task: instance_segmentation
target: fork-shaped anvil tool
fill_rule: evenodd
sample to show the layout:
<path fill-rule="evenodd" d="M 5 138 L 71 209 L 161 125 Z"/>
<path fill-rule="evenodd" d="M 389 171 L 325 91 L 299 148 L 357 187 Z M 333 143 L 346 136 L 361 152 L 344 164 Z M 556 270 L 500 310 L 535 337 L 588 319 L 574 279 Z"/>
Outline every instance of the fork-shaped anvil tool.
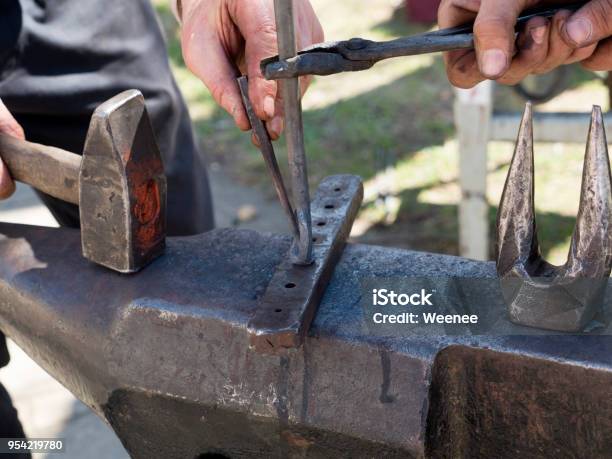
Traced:
<path fill-rule="evenodd" d="M 604 298 L 612 267 L 612 183 L 606 137 L 601 108 L 594 107 L 588 136 L 583 170 L 582 187 L 578 214 L 570 246 L 567 262 L 561 266 L 553 266 L 541 257 L 537 234 L 534 198 L 534 161 L 532 107 L 528 103 L 520 128 L 516 147 L 499 207 L 497 225 L 497 270 L 501 280 L 503 294 L 508 306 L 510 319 L 517 324 L 560 331 L 571 332 L 582 331 L 603 313 Z"/>

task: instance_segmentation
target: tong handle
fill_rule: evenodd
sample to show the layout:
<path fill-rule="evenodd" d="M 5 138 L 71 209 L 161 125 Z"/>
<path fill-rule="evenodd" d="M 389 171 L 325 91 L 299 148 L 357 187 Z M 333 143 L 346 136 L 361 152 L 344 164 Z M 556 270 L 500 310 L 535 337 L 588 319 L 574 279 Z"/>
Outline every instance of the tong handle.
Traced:
<path fill-rule="evenodd" d="M 443 29 L 419 35 L 404 37 L 385 42 L 376 42 L 357 38 L 338 43 L 337 49 L 344 58 L 351 61 L 368 61 L 373 63 L 390 58 L 474 48 L 474 22 L 458 27 Z M 524 12 L 517 20 L 515 29 L 518 33 L 531 18 L 538 17 L 550 18 L 562 10 L 577 11 L 588 2 L 583 1 L 562 6 L 541 8 Z"/>
<path fill-rule="evenodd" d="M 261 63 L 262 72 L 267 79 L 293 78 L 305 75 L 328 75 L 346 72 L 361 71 L 371 68 L 376 62 L 390 58 L 474 48 L 473 22 L 461 26 L 443 29 L 418 35 L 403 37 L 391 41 L 379 42 L 358 38 L 342 41 L 317 44 L 299 52 L 297 56 L 283 61 L 277 56 L 265 59 Z M 516 29 L 518 33 L 529 20 L 535 17 L 551 18 L 561 10 L 577 11 L 589 2 L 583 0 L 565 5 L 528 10 L 517 19 Z"/>

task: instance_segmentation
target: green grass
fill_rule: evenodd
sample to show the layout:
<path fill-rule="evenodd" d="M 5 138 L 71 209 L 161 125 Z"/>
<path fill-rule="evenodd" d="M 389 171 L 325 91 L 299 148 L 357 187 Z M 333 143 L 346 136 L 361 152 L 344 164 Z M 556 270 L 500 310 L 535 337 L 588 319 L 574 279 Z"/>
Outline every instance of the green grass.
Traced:
<path fill-rule="evenodd" d="M 356 238 L 362 241 L 453 254 L 458 252 L 457 229 L 457 204 L 460 194 L 457 184 L 457 161 L 452 114 L 453 92 L 446 79 L 440 56 L 419 56 L 411 58 L 386 61 L 365 72 L 337 75 L 315 80 L 304 100 L 305 143 L 308 156 L 310 180 L 313 187 L 327 174 L 350 173 L 362 176 L 366 184 L 366 199 L 355 229 Z M 181 54 L 177 27 L 165 0 L 154 0 L 167 36 L 171 64 L 185 96 L 204 148 L 211 160 L 218 163 L 235 179 L 265 191 L 272 198 L 273 194 L 263 162 L 258 151 L 251 145 L 249 136 L 235 128 L 230 117 L 218 108 L 203 85 L 185 69 Z M 564 262 L 576 214 L 584 146 L 538 145 L 536 154 L 538 223 L 544 254 L 554 262 Z M 387 0 L 372 0 L 366 4 L 361 0 L 312 0 L 330 40 L 359 36 L 379 40 L 425 31 L 427 27 L 407 23 L 401 10 L 393 9 Z M 542 107 L 547 110 L 587 109 L 593 102 L 607 106 L 605 88 L 592 74 L 572 67 L 568 80 L 569 91 Z M 510 143 L 495 142 L 490 145 L 488 163 L 490 171 L 489 179 L 490 224 L 493 231 L 497 206 L 513 147 Z M 523 103 L 509 88 L 500 88 L 496 94 L 496 109 L 520 110 Z M 283 141 L 275 143 L 281 167 L 286 168 L 286 153 Z"/>

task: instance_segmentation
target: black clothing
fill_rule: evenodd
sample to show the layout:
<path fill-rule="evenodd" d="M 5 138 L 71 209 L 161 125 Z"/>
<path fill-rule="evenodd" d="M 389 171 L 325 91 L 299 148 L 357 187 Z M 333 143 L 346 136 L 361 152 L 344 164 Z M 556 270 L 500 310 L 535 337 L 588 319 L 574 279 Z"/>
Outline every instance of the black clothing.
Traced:
<path fill-rule="evenodd" d="M 198 150 L 187 109 L 170 70 L 165 43 L 152 6 L 147 0 L 0 0 L 0 98 L 24 129 L 28 140 L 58 147 L 78 153 L 82 151 L 91 115 L 99 104 L 125 90 L 135 88 L 143 93 L 164 161 L 168 185 L 168 230 L 170 235 L 188 235 L 209 231 L 214 225 L 210 192 L 204 158 Z M 78 227 L 78 207 L 42 194 L 38 194 L 62 226 Z M 5 428 L 23 435 L 15 414 L 13 423 L 11 400 L 0 385 L 0 421 L 5 412 L 9 421 L 0 423 L 0 439 Z M 4 337 L 0 332 L 0 367 L 9 363 Z"/>

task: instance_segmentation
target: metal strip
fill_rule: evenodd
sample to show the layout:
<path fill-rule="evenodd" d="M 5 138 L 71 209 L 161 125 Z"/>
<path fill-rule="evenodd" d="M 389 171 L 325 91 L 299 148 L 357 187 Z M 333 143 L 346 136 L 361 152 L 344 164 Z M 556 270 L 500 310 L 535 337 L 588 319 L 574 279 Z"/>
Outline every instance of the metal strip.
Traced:
<path fill-rule="evenodd" d="M 280 82 L 280 89 L 284 103 L 285 127 L 289 164 L 292 181 L 292 191 L 299 231 L 299 237 L 296 239 L 290 254 L 293 263 L 299 265 L 309 265 L 313 262 L 312 233 L 312 224 L 308 183 L 307 166 L 303 134 L 303 126 L 299 82 L 297 77 Z M 278 40 L 279 56 L 283 59 L 288 59 L 297 55 L 294 25 L 293 0 L 274 0 Z"/>
<path fill-rule="evenodd" d="M 249 97 L 248 86 L 248 79 L 245 75 L 237 79 L 244 106 L 252 128 L 253 132 L 259 143 L 259 147 L 271 177 L 281 205 L 288 219 L 291 230 L 292 229 L 294 237 L 299 237 L 299 229 L 293 208 L 288 196 L 282 175 L 278 165 L 272 142 L 263 121 L 259 119 L 255 113 Z"/>
<path fill-rule="evenodd" d="M 307 333 L 336 264 L 342 253 L 363 198 L 363 187 L 360 177 L 346 175 L 338 175 L 325 178 L 318 189 L 312 205 L 312 211 L 315 228 L 312 239 L 314 243 L 314 262 L 308 266 L 295 266 L 289 259 L 281 262 L 271 280 L 264 295 L 259 301 L 257 309 L 248 326 L 251 344 L 257 350 L 264 353 L 282 353 L 283 349 L 299 347 Z"/>

